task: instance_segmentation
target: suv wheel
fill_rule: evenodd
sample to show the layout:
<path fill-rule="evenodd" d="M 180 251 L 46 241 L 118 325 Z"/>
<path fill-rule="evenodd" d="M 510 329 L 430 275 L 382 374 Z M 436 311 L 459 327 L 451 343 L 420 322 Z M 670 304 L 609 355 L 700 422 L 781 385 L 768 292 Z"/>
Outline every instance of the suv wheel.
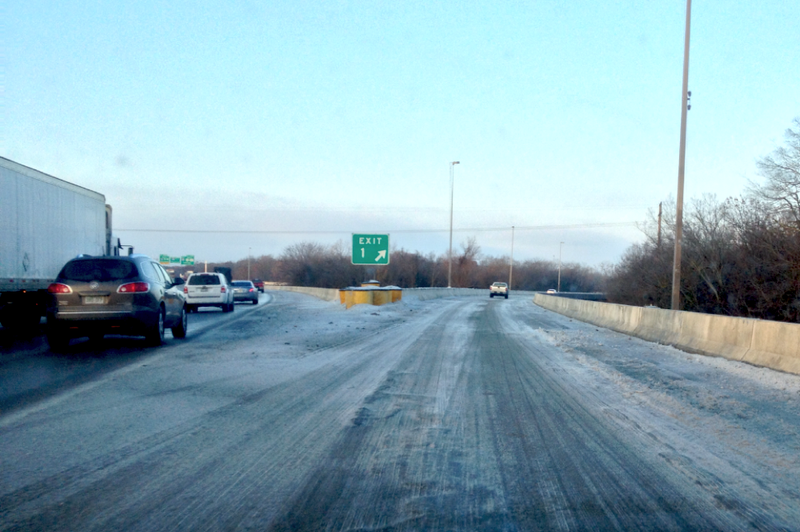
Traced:
<path fill-rule="evenodd" d="M 176 326 L 171 328 L 172 334 L 174 338 L 179 338 L 181 339 L 186 337 L 188 326 L 188 314 L 186 309 L 184 305 L 181 311 L 180 323 Z"/>
<path fill-rule="evenodd" d="M 164 318 L 164 309 L 160 307 L 158 315 L 158 320 L 150 327 L 145 336 L 148 343 L 153 346 L 158 346 L 162 344 L 164 340 L 165 331 Z"/>

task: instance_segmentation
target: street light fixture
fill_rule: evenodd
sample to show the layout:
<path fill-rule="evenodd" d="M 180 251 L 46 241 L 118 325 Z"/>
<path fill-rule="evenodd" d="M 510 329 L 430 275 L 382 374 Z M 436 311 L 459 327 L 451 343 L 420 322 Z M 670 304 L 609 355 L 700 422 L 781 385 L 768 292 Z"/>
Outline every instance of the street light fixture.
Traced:
<path fill-rule="evenodd" d="M 450 163 L 451 201 L 450 204 L 450 232 L 449 241 L 448 264 L 448 282 L 447 287 L 451 289 L 452 267 L 452 246 L 453 224 L 453 208 L 454 186 L 454 165 L 461 163 L 458 161 L 454 161 Z"/>

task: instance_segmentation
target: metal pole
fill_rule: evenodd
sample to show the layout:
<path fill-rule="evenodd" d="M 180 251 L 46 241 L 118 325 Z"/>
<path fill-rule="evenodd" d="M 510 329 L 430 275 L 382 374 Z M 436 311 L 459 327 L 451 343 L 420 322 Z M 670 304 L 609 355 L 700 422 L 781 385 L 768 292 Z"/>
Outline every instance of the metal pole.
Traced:
<path fill-rule="evenodd" d="M 449 241 L 448 264 L 448 282 L 447 287 L 451 289 L 452 263 L 452 245 L 453 223 L 453 209 L 454 187 L 454 165 L 461 163 L 458 161 L 454 161 L 450 163 L 451 201 L 450 204 L 450 232 Z"/>
<path fill-rule="evenodd" d="M 514 231 L 516 227 L 512 226 L 511 252 L 511 256 L 509 274 L 509 278 L 508 289 L 511 290 L 513 277 L 513 271 L 514 249 Z"/>
<path fill-rule="evenodd" d="M 251 258 L 251 249 L 249 246 L 248 251 L 248 270 L 247 277 L 248 281 L 250 278 L 251 280 L 250 256 Z"/>
<path fill-rule="evenodd" d="M 564 242 L 560 242 L 559 253 L 558 279 L 557 284 L 557 292 L 560 293 L 561 291 L 561 277 L 562 255 L 562 247 Z"/>
<path fill-rule="evenodd" d="M 662 229 L 662 202 L 659 203 L 658 218 L 657 247 L 660 251 L 662 239 L 661 235 Z"/>
<path fill-rule="evenodd" d="M 676 211 L 676 221 L 672 289 L 671 306 L 672 310 L 680 310 L 681 253 L 683 225 L 683 203 L 686 143 L 686 129 L 688 105 L 688 86 L 690 30 L 691 0 L 687 0 L 685 31 L 685 43 L 682 90 L 681 123 L 679 156 L 678 185 Z"/>

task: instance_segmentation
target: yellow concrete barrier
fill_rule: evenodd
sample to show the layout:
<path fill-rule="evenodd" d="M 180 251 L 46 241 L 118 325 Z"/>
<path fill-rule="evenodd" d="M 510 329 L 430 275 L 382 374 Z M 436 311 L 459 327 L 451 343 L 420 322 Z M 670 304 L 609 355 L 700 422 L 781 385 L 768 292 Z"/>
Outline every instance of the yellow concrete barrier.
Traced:
<path fill-rule="evenodd" d="M 352 290 L 352 305 L 367 304 L 372 304 L 373 300 L 373 290 Z M 350 306 L 346 307 L 350 309 Z"/>
<path fill-rule="evenodd" d="M 380 306 L 391 302 L 391 293 L 389 290 L 381 289 L 372 290 L 372 298 L 373 296 L 372 304 L 376 306 Z"/>

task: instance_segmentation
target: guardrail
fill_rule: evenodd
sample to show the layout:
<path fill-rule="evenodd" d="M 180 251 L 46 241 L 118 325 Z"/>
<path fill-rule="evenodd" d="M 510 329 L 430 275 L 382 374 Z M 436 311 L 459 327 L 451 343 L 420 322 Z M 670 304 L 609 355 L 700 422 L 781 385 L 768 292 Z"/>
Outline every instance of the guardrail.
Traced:
<path fill-rule="evenodd" d="M 576 300 L 536 293 L 534 303 L 542 307 L 579 320 L 651 341 L 673 346 L 689 352 L 722 357 L 795 374 L 800 374 L 800 324 L 789 323 L 679 311 Z"/>

